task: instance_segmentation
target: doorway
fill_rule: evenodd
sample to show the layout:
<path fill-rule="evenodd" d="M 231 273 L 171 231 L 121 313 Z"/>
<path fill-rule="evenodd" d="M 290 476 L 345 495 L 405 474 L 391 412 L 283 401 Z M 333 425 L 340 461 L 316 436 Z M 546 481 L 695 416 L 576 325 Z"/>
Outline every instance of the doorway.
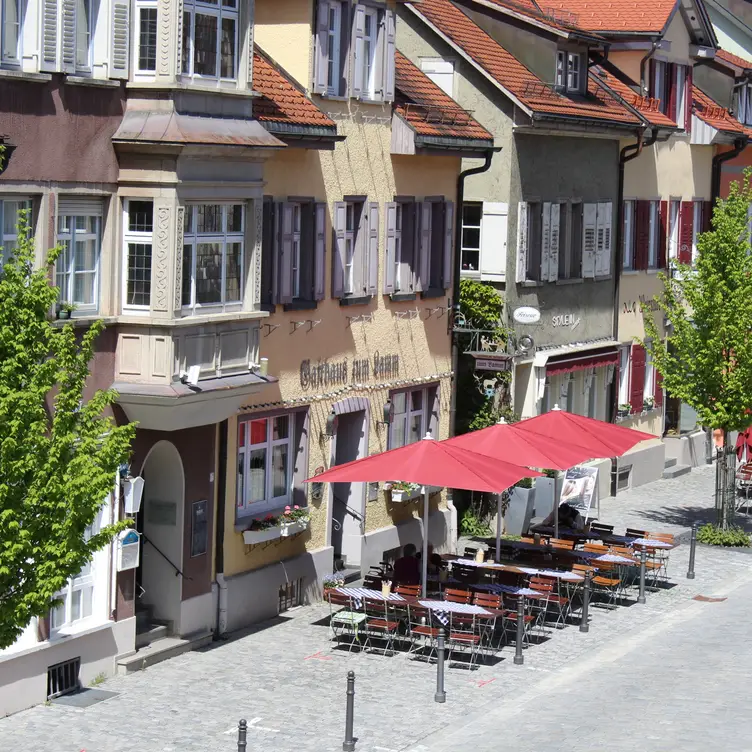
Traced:
<path fill-rule="evenodd" d="M 359 566 L 361 557 L 362 521 L 364 517 L 365 489 L 366 483 L 331 483 L 332 512 L 330 536 L 331 544 L 334 550 L 334 564 L 336 569 L 346 566 Z M 367 413 L 364 409 L 339 414 L 333 449 L 332 466 L 339 465 L 367 456 Z"/>

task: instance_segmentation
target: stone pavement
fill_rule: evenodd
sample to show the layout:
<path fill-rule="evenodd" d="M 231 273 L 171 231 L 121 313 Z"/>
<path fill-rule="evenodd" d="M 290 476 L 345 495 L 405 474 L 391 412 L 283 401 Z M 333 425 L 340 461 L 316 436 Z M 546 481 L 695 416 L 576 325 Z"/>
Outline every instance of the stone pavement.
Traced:
<path fill-rule="evenodd" d="M 21 752 L 234 752 L 238 718 L 249 719 L 248 750 L 272 748 L 281 752 L 327 752 L 341 749 L 346 671 L 356 671 L 356 731 L 358 752 L 448 752 L 480 745 L 542 752 L 570 750 L 683 749 L 745 749 L 746 740 L 737 703 L 745 701 L 752 660 L 741 644 L 752 612 L 752 557 L 745 553 L 698 547 L 695 581 L 685 580 L 688 545 L 672 552 L 669 574 L 676 586 L 648 595 L 647 605 L 634 604 L 610 611 L 595 608 L 589 634 L 570 626 L 525 651 L 525 665 L 513 666 L 513 650 L 505 647 L 498 662 L 471 672 L 456 667 L 446 671 L 447 704 L 434 704 L 435 668 L 404 657 L 330 652 L 325 621 L 329 608 L 320 605 L 298 609 L 245 634 L 157 665 L 132 676 L 112 678 L 101 687 L 118 695 L 85 709 L 49 704 L 0 720 L 0 748 Z M 622 529 L 626 524 L 682 533 L 703 508 L 712 508 L 714 469 L 707 466 L 675 480 L 660 481 L 602 502 L 601 519 Z M 692 601 L 696 595 L 727 594 L 728 601 L 713 603 Z"/>

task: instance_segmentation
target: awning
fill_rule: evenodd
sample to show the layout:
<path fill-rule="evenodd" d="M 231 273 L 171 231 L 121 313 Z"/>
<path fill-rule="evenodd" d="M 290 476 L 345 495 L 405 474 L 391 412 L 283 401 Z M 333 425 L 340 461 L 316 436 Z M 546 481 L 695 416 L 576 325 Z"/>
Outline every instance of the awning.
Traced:
<path fill-rule="evenodd" d="M 546 375 L 551 376 L 583 370 L 608 366 L 617 364 L 619 359 L 618 349 L 612 347 L 586 351 L 570 355 L 566 355 L 550 358 L 546 365 Z"/>

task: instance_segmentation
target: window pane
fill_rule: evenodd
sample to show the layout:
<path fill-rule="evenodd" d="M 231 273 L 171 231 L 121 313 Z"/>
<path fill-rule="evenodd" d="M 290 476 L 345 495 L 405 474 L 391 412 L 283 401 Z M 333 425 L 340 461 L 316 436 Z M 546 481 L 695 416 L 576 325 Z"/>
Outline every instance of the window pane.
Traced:
<path fill-rule="evenodd" d="M 241 265 L 242 243 L 228 243 L 226 253 L 227 272 L 226 279 L 226 296 L 225 300 L 229 302 L 241 300 L 240 284 L 241 286 Z"/>
<path fill-rule="evenodd" d="M 128 243 L 128 260 L 127 305 L 150 305 L 151 258 L 152 248 L 151 244 Z"/>
<path fill-rule="evenodd" d="M 480 228 L 471 228 L 463 227 L 462 232 L 462 243 L 463 249 L 480 249 Z"/>
<path fill-rule="evenodd" d="M 139 49 L 138 68 L 142 71 L 156 71 L 157 26 L 157 8 L 141 8 L 139 12 Z"/>
<path fill-rule="evenodd" d="M 222 30 L 220 52 L 220 76 L 224 78 L 235 78 L 235 49 L 236 45 L 235 34 L 235 18 L 223 18 L 221 23 L 222 25 Z"/>
<path fill-rule="evenodd" d="M 272 497 L 276 498 L 287 495 L 287 485 L 289 450 L 289 445 L 286 443 L 273 447 L 272 453 L 272 480 L 273 484 Z"/>
<path fill-rule="evenodd" d="M 194 75 L 216 76 L 217 52 L 217 17 L 203 14 L 195 13 L 194 51 Z"/>
<path fill-rule="evenodd" d="M 423 394 L 422 390 L 415 390 L 410 393 L 411 403 L 411 411 L 421 410 L 423 403 Z"/>
<path fill-rule="evenodd" d="M 479 268 L 479 251 L 474 251 L 462 250 L 462 269 L 466 271 L 477 271 Z"/>
<path fill-rule="evenodd" d="M 93 586 L 83 588 L 82 595 L 82 599 L 81 618 L 86 618 L 92 615 Z"/>
<path fill-rule="evenodd" d="M 128 232 L 153 232 L 153 203 L 150 201 L 136 201 L 132 200 L 128 202 Z"/>
<path fill-rule="evenodd" d="M 245 446 L 245 442 L 246 428 L 247 424 L 244 422 L 240 422 L 238 425 L 238 447 L 241 448 Z"/>
<path fill-rule="evenodd" d="M 186 11 L 183 14 L 183 27 L 182 50 L 182 73 L 190 74 L 191 70 L 191 35 L 192 13 Z"/>
<path fill-rule="evenodd" d="M 77 239 L 75 246 L 75 267 L 77 271 L 94 271 L 96 267 L 97 243 L 96 239 L 84 239 L 86 240 Z M 81 238 L 78 234 L 76 238 Z"/>
<path fill-rule="evenodd" d="M 274 418 L 273 420 L 272 439 L 275 441 L 288 438 L 289 434 L 289 416 L 284 415 Z"/>
<path fill-rule="evenodd" d="M 266 448 L 252 450 L 250 453 L 249 472 L 249 486 L 248 490 L 249 494 L 248 502 L 260 501 L 265 499 L 266 456 Z"/>
<path fill-rule="evenodd" d="M 77 0 L 76 5 L 76 69 L 83 69 L 88 68 L 90 64 L 89 48 L 90 44 L 91 14 L 91 0 Z"/>
<path fill-rule="evenodd" d="M 480 226 L 482 215 L 482 204 L 478 203 L 463 203 L 463 225 L 467 225 Z"/>
<path fill-rule="evenodd" d="M 409 443 L 414 443 L 422 438 L 421 430 L 422 422 L 422 414 L 412 415 L 410 419 L 410 428 Z"/>
<path fill-rule="evenodd" d="M 80 305 L 93 305 L 95 302 L 94 296 L 95 286 L 95 272 L 80 273 L 76 272 L 74 282 L 73 303 Z"/>
<path fill-rule="evenodd" d="M 71 594 L 71 622 L 74 622 L 82 617 L 82 590 L 74 590 Z"/>
<path fill-rule="evenodd" d="M 238 455 L 237 476 L 237 507 L 241 508 L 245 505 L 244 484 L 244 476 L 245 452 L 241 451 Z"/>
<path fill-rule="evenodd" d="M 391 429 L 391 441 L 390 448 L 392 449 L 400 447 L 405 445 L 406 421 L 406 417 L 403 415 L 393 418 Z"/>
<path fill-rule="evenodd" d="M 196 303 L 202 304 L 221 303 L 221 243 L 198 243 L 196 247 Z"/>
<path fill-rule="evenodd" d="M 227 233 L 242 232 L 243 226 L 243 204 L 236 204 L 228 207 L 227 214 Z"/>
<path fill-rule="evenodd" d="M 196 232 L 200 234 L 213 234 L 222 232 L 222 205 L 199 205 L 197 208 L 197 227 Z"/>
<path fill-rule="evenodd" d="M 3 17 L 2 20 L 2 37 L 0 37 L 0 46 L 3 60 L 18 60 L 18 43 L 20 27 L 20 0 L 5 0 L 2 4 Z"/>
<path fill-rule="evenodd" d="M 65 599 L 63 599 L 62 603 L 50 611 L 50 626 L 52 630 L 62 627 L 65 623 Z"/>
<path fill-rule="evenodd" d="M 182 288 L 182 305 L 187 306 L 192 304 L 191 287 L 192 289 L 192 279 L 193 245 L 184 245 L 183 250 L 183 265 Z"/>
<path fill-rule="evenodd" d="M 60 289 L 60 295 L 62 300 L 67 300 L 69 295 L 68 284 L 68 277 L 70 268 L 71 256 L 70 250 L 71 246 L 70 241 L 58 238 L 59 245 L 61 246 L 61 251 L 56 261 L 56 284 Z"/>
<path fill-rule="evenodd" d="M 392 395 L 393 410 L 394 414 L 401 414 L 405 412 L 406 408 L 406 392 L 400 392 Z"/>
<path fill-rule="evenodd" d="M 250 429 L 249 440 L 251 445 L 265 443 L 267 439 L 267 419 L 258 419 L 250 421 Z"/>

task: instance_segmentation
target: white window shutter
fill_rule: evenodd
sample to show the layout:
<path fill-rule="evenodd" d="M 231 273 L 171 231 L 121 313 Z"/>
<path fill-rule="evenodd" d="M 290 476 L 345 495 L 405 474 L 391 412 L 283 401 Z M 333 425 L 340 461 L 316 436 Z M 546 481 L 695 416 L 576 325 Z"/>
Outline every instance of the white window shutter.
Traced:
<path fill-rule="evenodd" d="M 40 70 L 45 71 L 54 71 L 58 70 L 58 42 L 59 20 L 59 11 L 58 0 L 42 0 L 41 11 L 41 41 Z"/>
<path fill-rule="evenodd" d="M 585 203 L 583 206 L 583 241 L 582 270 L 583 278 L 593 278 L 595 275 L 596 251 L 597 205 L 592 203 Z"/>
<path fill-rule="evenodd" d="M 600 276 L 609 276 L 611 272 L 612 240 L 612 206 L 611 202 L 603 202 L 598 205 L 598 223 L 602 224 L 603 234 L 602 250 L 601 255 L 600 264 L 596 272 Z M 603 216 L 602 222 L 601 215 Z"/>
<path fill-rule="evenodd" d="M 344 278 L 346 259 L 345 232 L 346 228 L 346 218 L 347 206 L 346 202 L 335 202 L 334 207 L 334 246 L 332 256 L 332 297 L 336 298 L 340 298 L 344 296 Z"/>
<path fill-rule="evenodd" d="M 358 4 L 354 10 L 354 19 L 352 29 L 352 42 L 351 46 L 352 54 L 352 74 L 351 91 L 350 93 L 352 97 L 360 97 L 364 88 L 363 74 L 364 37 L 365 29 L 365 6 Z"/>
<path fill-rule="evenodd" d="M 548 281 L 553 282 L 558 279 L 559 254 L 560 234 L 560 203 L 554 203 L 551 207 L 550 229 L 549 242 L 549 264 Z"/>
<path fill-rule="evenodd" d="M 384 205 L 386 214 L 385 221 L 386 241 L 385 250 L 383 285 L 383 294 L 391 294 L 395 292 L 396 238 L 397 210 L 397 203 L 393 202 L 389 202 Z"/>
<path fill-rule="evenodd" d="M 383 97 L 385 101 L 393 101 L 395 94 L 395 64 L 396 42 L 396 16 L 395 11 L 388 8 L 385 12 L 385 34 L 383 62 L 384 63 L 383 74 Z"/>
<path fill-rule="evenodd" d="M 279 302 L 283 304 L 292 302 L 293 298 L 292 292 L 293 288 L 292 247 L 293 215 L 293 205 L 289 203 L 284 203 L 282 207 L 282 220 L 279 267 Z"/>
<path fill-rule="evenodd" d="M 327 56 L 329 15 L 329 4 L 328 0 L 319 0 L 317 10 L 317 20 L 315 41 L 313 83 L 313 92 L 321 94 L 326 93 L 327 89 L 328 77 Z"/>
<path fill-rule="evenodd" d="M 605 212 L 603 208 L 604 204 L 598 203 L 596 213 L 596 241 L 595 264 L 595 277 L 603 276 L 603 271 L 605 251 Z"/>
<path fill-rule="evenodd" d="M 482 212 L 480 250 L 480 265 L 481 279 L 488 280 L 504 281 L 506 273 L 507 253 L 508 204 L 499 202 L 482 202 Z"/>
<path fill-rule="evenodd" d="M 314 214 L 315 220 L 314 261 L 314 300 L 322 300 L 325 296 L 325 270 L 326 248 L 326 211 L 327 207 L 326 203 L 320 202 L 315 204 Z"/>
<path fill-rule="evenodd" d="M 452 275 L 452 270 L 454 226 L 454 204 L 450 201 L 446 201 L 444 205 L 445 213 L 445 229 L 442 277 L 442 287 L 446 290 L 451 287 Z"/>
<path fill-rule="evenodd" d="M 127 79 L 129 75 L 129 17 L 130 3 L 122 0 L 112 0 L 111 35 L 111 58 L 110 77 Z"/>
<path fill-rule="evenodd" d="M 528 206 L 527 202 L 519 202 L 518 207 L 517 230 L 517 249 L 516 282 L 524 282 L 527 277 L 528 237 Z"/>
<path fill-rule="evenodd" d="M 69 73 L 74 73 L 76 66 L 76 14 L 76 0 L 61 0 L 62 4 L 61 23 L 61 34 L 62 40 L 61 45 L 62 71 Z"/>
<path fill-rule="evenodd" d="M 549 202 L 544 202 L 542 208 L 541 251 L 541 258 L 540 281 L 547 281 L 549 278 L 550 254 L 550 244 L 551 212 L 552 204 Z"/>
<path fill-rule="evenodd" d="M 420 202 L 419 256 L 419 281 L 421 290 L 426 291 L 429 289 L 431 276 L 430 271 L 431 254 L 432 206 L 431 202 Z"/>
<path fill-rule="evenodd" d="M 368 211 L 368 236 L 366 270 L 366 294 L 371 295 L 377 295 L 378 272 L 379 252 L 378 253 L 379 223 L 379 204 L 376 202 L 367 203 Z"/>

